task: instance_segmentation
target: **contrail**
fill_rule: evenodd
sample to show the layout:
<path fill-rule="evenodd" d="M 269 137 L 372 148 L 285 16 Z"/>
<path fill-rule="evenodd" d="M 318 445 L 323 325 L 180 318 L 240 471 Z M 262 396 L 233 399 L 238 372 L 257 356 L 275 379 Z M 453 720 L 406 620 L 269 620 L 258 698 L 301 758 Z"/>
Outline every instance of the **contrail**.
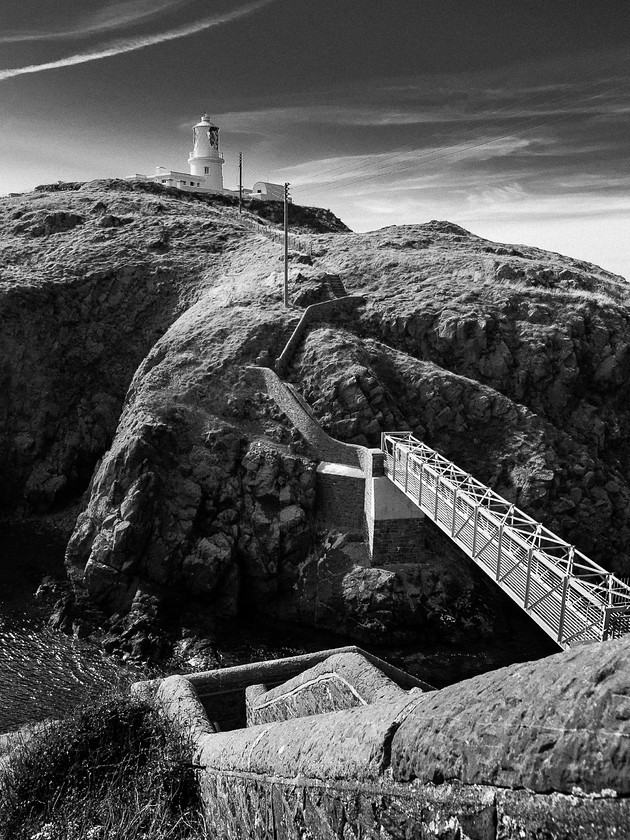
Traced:
<path fill-rule="evenodd" d="M 73 29 L 67 29 L 43 32 L 19 32 L 11 34 L 0 35 L 0 43 L 15 43 L 58 40 L 73 38 L 82 38 L 130 25 L 136 24 L 164 13 L 190 1 L 186 0 L 136 0 L 132 3 L 115 3 L 105 10 L 88 18 Z"/>
<path fill-rule="evenodd" d="M 75 54 L 54 61 L 14 68 L 0 69 L 0 81 L 26 74 L 36 73 L 111 57 L 119 54 L 133 51 L 168 41 L 188 36 L 213 27 L 228 23 L 254 12 L 276 0 L 257 0 L 245 6 L 223 15 L 204 18 L 196 22 L 179 27 L 166 32 L 129 39 L 123 39 L 111 42 L 100 49 Z"/>

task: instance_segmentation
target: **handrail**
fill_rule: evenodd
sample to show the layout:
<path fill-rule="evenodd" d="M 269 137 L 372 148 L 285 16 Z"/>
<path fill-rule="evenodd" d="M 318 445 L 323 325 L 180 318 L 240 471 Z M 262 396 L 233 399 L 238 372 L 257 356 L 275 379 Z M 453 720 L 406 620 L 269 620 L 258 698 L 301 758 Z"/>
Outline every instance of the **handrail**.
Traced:
<path fill-rule="evenodd" d="M 301 342 L 310 324 L 327 320 L 326 316 L 333 317 L 338 310 L 347 312 L 358 305 L 365 303 L 365 297 L 361 295 L 346 295 L 342 297 L 324 301 L 307 306 L 282 351 L 276 361 L 276 369 L 279 374 L 284 374 L 298 346 Z"/>
<path fill-rule="evenodd" d="M 630 633 L 630 587 L 568 543 L 486 486 L 407 432 L 392 432 L 382 434 L 381 447 L 385 454 L 386 474 L 426 514 L 564 649 L 578 642 L 606 640 Z"/>
<path fill-rule="evenodd" d="M 280 229 L 253 218 L 242 215 L 239 218 L 239 222 L 245 226 L 265 236 L 272 241 L 281 244 L 284 242 L 284 232 Z M 289 247 L 313 257 L 313 250 L 311 238 L 303 238 L 303 235 L 297 235 L 292 233 L 288 233 L 288 239 Z"/>

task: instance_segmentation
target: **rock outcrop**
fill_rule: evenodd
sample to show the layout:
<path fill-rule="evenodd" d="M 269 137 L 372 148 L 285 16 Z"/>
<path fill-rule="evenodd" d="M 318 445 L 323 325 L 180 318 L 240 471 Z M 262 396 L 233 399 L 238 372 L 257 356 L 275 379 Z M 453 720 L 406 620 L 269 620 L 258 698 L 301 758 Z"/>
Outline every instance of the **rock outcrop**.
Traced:
<path fill-rule="evenodd" d="M 469 633 L 490 637 L 505 620 L 506 609 L 461 557 L 428 528 L 421 563 L 413 568 L 393 562 L 370 569 L 359 533 L 333 531 L 317 519 L 315 456 L 274 402 L 254 384 L 247 367 L 277 359 L 304 310 L 282 308 L 282 272 L 277 245 L 242 223 L 228 200 L 118 182 L 95 182 L 0 201 L 0 222 L 7 253 L 0 281 L 0 382 L 2 501 L 5 507 L 50 510 L 88 491 L 66 557 L 73 583 L 111 613 L 135 612 L 146 599 L 160 608 L 196 609 L 218 621 L 250 607 L 280 618 L 341 631 L 360 639 L 409 638 L 432 629 L 453 639 Z M 339 221 L 301 208 L 300 229 L 338 232 L 310 234 L 310 259 L 291 261 L 291 290 L 302 305 L 334 298 L 339 289 L 366 296 L 366 304 L 329 324 L 311 324 L 283 374 L 311 405 L 326 430 L 339 440 L 374 445 L 383 430 L 408 428 L 614 571 L 628 574 L 630 440 L 627 403 L 630 330 L 626 281 L 592 266 L 538 250 L 498 246 L 444 222 L 358 234 L 344 233 Z"/>
<path fill-rule="evenodd" d="M 630 574 L 630 489 L 626 478 L 630 471 L 628 388 L 630 383 L 630 319 L 628 282 L 588 264 L 532 248 L 499 246 L 448 223 L 432 222 L 425 225 L 387 228 L 368 235 L 344 237 L 344 248 L 329 248 L 318 261 L 318 270 L 337 273 L 350 293 L 365 292 L 368 302 L 351 331 L 324 329 L 307 337 L 289 375 L 308 398 L 327 431 L 344 441 L 375 444 L 382 430 L 406 428 L 611 570 L 623 576 Z"/>

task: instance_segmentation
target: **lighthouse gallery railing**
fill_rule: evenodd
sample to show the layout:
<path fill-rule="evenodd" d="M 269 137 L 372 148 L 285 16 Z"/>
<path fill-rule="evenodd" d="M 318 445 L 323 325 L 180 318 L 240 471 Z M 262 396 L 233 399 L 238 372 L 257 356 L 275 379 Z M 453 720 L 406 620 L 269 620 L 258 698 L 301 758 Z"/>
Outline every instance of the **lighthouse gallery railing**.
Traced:
<path fill-rule="evenodd" d="M 470 475 L 406 432 L 382 434 L 382 448 L 385 454 L 387 476 L 564 649 L 579 642 L 606 640 L 630 632 L 630 587 Z"/>

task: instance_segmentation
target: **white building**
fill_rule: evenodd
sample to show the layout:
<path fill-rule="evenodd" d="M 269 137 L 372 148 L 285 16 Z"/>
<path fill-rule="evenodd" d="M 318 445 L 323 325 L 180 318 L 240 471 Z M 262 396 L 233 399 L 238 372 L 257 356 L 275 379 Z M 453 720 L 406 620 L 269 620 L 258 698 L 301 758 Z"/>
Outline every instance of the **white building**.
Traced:
<path fill-rule="evenodd" d="M 188 159 L 191 175 L 202 180 L 205 189 L 216 191 L 223 191 L 223 183 L 222 168 L 225 160 L 219 150 L 219 128 L 210 122 L 209 116 L 205 112 L 201 120 L 193 127 L 193 150 Z"/>
<path fill-rule="evenodd" d="M 156 167 L 154 175 L 135 174 L 127 179 L 155 182 L 187 191 L 204 191 L 238 196 L 239 190 L 229 190 L 224 188 L 222 170 L 224 159 L 219 147 L 219 127 L 213 123 L 205 112 L 200 121 L 193 128 L 193 148 L 188 158 L 190 172 L 173 171 L 161 166 Z M 253 190 L 242 189 L 243 197 L 255 198 L 259 200 L 275 200 L 282 201 L 284 197 L 284 185 L 260 181 L 254 184 Z"/>
<path fill-rule="evenodd" d="M 284 185 L 268 182 L 258 181 L 253 186 L 250 197 L 260 200 L 271 200 L 284 201 Z"/>
<path fill-rule="evenodd" d="M 233 192 L 224 189 L 222 171 L 224 160 L 219 148 L 219 127 L 213 124 L 205 112 L 200 121 L 193 128 L 193 148 L 188 159 L 190 172 L 173 171 L 161 166 L 156 167 L 155 174 L 149 176 L 137 174 L 130 179 L 156 182 L 190 191 L 203 191 L 223 193 Z"/>

